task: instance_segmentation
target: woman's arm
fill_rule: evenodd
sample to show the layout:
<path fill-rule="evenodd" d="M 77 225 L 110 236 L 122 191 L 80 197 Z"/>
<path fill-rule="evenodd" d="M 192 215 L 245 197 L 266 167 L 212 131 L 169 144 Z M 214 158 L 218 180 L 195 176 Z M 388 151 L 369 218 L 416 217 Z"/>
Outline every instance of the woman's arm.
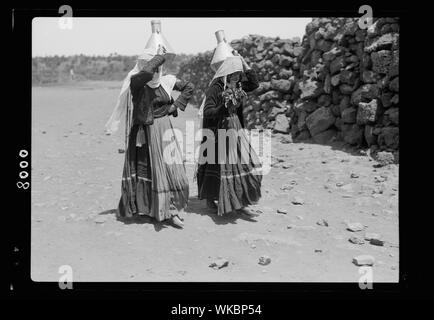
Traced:
<path fill-rule="evenodd" d="M 152 79 L 155 72 L 161 64 L 162 65 L 165 61 L 165 57 L 162 55 L 155 55 L 152 59 L 148 61 L 140 72 L 136 74 L 131 77 L 130 87 L 132 91 L 145 86 L 148 81 L 152 80 Z"/>
<path fill-rule="evenodd" d="M 176 109 L 180 108 L 183 112 L 184 111 L 187 105 L 193 94 L 194 89 L 194 85 L 190 82 L 179 79 L 177 79 L 173 90 L 180 91 L 181 93 L 178 97 L 174 102 L 173 105 Z"/>

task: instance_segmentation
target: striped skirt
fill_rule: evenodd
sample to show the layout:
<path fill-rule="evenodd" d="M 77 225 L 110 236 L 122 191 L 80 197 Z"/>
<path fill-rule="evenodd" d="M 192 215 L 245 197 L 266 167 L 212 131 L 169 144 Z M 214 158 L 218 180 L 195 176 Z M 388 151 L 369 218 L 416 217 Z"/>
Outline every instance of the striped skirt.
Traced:
<path fill-rule="evenodd" d="M 234 129 L 239 133 L 239 137 L 236 148 L 230 148 L 226 145 L 224 164 L 219 164 L 217 155 L 214 165 L 206 163 L 199 165 L 197 173 L 198 193 L 199 199 L 205 199 L 218 200 L 218 214 L 222 215 L 257 203 L 261 196 L 261 189 L 262 175 L 260 170 L 261 166 L 259 159 L 255 151 L 250 145 L 248 137 L 242 129 L 240 122 L 237 115 L 232 115 L 223 119 L 219 125 L 219 129 Z M 214 137 L 216 142 L 215 149 L 215 154 L 218 155 L 218 134 Z M 247 156 L 242 159 L 241 154 Z M 239 161 L 232 161 L 236 159 Z"/>
<path fill-rule="evenodd" d="M 117 212 L 119 217 L 130 217 L 140 214 L 147 215 L 161 221 L 171 218 L 172 214 L 171 207 L 180 210 L 187 206 L 189 195 L 189 187 L 180 147 L 176 139 L 171 122 L 168 115 L 154 120 L 154 124 L 148 126 L 134 125 L 131 130 L 125 158 L 122 181 L 122 193 Z M 165 139 L 163 142 L 163 134 Z"/>

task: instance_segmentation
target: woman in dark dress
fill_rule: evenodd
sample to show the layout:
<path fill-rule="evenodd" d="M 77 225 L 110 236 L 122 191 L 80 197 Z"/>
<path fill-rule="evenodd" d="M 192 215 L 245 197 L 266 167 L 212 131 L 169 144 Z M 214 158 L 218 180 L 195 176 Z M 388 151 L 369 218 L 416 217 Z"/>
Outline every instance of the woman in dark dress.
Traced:
<path fill-rule="evenodd" d="M 253 215 L 246 207 L 255 203 L 261 198 L 261 186 L 262 176 L 260 172 L 261 166 L 257 154 L 251 147 L 245 131 L 242 111 L 246 93 L 257 88 L 258 84 L 256 72 L 250 68 L 242 57 L 238 55 L 233 57 L 228 57 L 219 68 L 207 92 L 203 109 L 203 119 L 202 128 L 214 131 L 215 147 L 215 163 L 204 162 L 199 164 L 197 172 L 198 194 L 200 199 L 206 199 L 208 207 L 218 210 L 219 216 L 233 211 Z M 235 145 L 226 143 L 226 149 L 220 145 L 223 152 L 224 164 L 219 159 L 219 134 L 218 129 L 228 130 L 235 129 L 239 138 Z M 207 138 L 203 137 L 201 146 L 200 155 L 208 153 L 205 147 Z M 242 159 L 242 152 L 247 158 Z M 217 199 L 218 205 L 214 204 Z M 233 161 L 235 157 L 237 161 Z"/>
<path fill-rule="evenodd" d="M 191 83 L 182 81 L 171 75 L 162 76 L 162 66 L 165 60 L 164 48 L 160 48 L 157 56 L 148 51 L 140 57 L 135 67 L 126 78 L 115 110 L 106 127 L 109 132 L 116 132 L 121 114 L 126 110 L 126 150 L 122 181 L 122 193 L 118 208 L 117 215 L 122 218 L 138 215 L 147 215 L 159 221 L 170 219 L 175 226 L 183 227 L 182 218 L 177 214 L 187 206 L 189 195 L 189 188 L 181 151 L 175 136 L 169 116 L 177 116 L 177 109 L 184 110 L 193 92 L 193 87 Z M 164 151 L 167 147 L 172 147 L 171 159 L 166 159 Z M 181 92 L 178 98 L 174 101 L 171 95 L 173 89 Z"/>

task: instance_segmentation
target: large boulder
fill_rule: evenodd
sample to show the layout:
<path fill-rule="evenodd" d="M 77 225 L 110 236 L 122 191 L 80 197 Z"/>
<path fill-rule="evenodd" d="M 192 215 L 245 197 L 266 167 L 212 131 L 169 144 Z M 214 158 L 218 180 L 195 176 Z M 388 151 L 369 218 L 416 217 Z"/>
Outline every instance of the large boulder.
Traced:
<path fill-rule="evenodd" d="M 392 65 L 393 57 L 392 51 L 388 50 L 380 50 L 382 51 L 374 52 L 371 54 L 372 64 L 372 70 L 377 73 L 384 74 L 388 74 L 389 70 Z"/>
<path fill-rule="evenodd" d="M 328 129 L 329 127 L 333 125 L 335 121 L 335 117 L 330 109 L 330 108 L 325 107 L 321 107 L 315 111 L 306 118 L 306 124 L 308 128 L 311 135 L 313 136 Z"/>
<path fill-rule="evenodd" d="M 255 89 L 255 93 L 259 95 L 268 91 L 271 89 L 271 83 L 269 82 L 260 82 L 258 87 L 259 88 Z"/>
<path fill-rule="evenodd" d="M 357 75 L 356 73 L 349 70 L 343 70 L 340 74 L 340 82 L 352 85 L 354 84 L 357 77 Z"/>
<path fill-rule="evenodd" d="M 332 128 L 312 136 L 312 138 L 315 143 L 322 144 L 326 144 L 330 142 L 331 142 L 332 139 L 336 137 L 337 133 L 338 132 L 334 129 Z"/>
<path fill-rule="evenodd" d="M 336 57 L 342 53 L 342 50 L 336 47 L 335 47 L 330 50 L 324 53 L 323 53 L 322 57 L 325 62 L 329 62 L 334 60 Z"/>
<path fill-rule="evenodd" d="M 291 82 L 293 81 L 282 79 L 278 80 L 272 79 L 271 82 L 271 87 L 274 91 L 275 90 L 282 92 L 289 92 L 291 89 L 293 83 Z"/>
<path fill-rule="evenodd" d="M 277 115 L 282 114 L 286 112 L 286 108 L 272 107 L 269 112 L 267 116 L 268 120 L 275 120 Z"/>
<path fill-rule="evenodd" d="M 363 140 L 364 131 L 362 126 L 360 126 L 357 124 L 342 124 L 342 127 L 341 125 L 343 140 L 346 142 L 351 145 L 358 145 L 362 144 Z"/>
<path fill-rule="evenodd" d="M 352 107 L 351 108 L 347 108 L 342 111 L 341 116 L 343 123 L 347 123 L 351 124 L 356 122 L 357 110 L 356 108 Z"/>
<path fill-rule="evenodd" d="M 358 89 L 352 93 L 351 100 L 352 105 L 357 105 L 361 102 L 366 102 L 378 97 L 379 95 L 379 89 L 377 84 L 365 84 Z"/>
<path fill-rule="evenodd" d="M 308 100 L 309 101 L 303 101 L 295 105 L 295 108 L 300 109 L 307 112 L 308 113 L 310 113 L 314 111 L 319 107 L 318 104 L 312 101 Z"/>
<path fill-rule="evenodd" d="M 399 39 L 399 35 L 396 33 L 390 33 L 382 35 L 378 38 L 374 38 L 368 41 L 368 45 L 365 46 L 364 51 L 368 53 L 381 50 L 391 50 L 392 48 L 396 48 L 398 45 Z"/>
<path fill-rule="evenodd" d="M 280 99 L 281 95 L 278 91 L 272 90 L 273 91 L 269 91 L 263 94 L 259 97 L 261 102 L 273 99 Z"/>
<path fill-rule="evenodd" d="M 350 106 L 350 97 L 346 95 L 347 96 L 343 96 L 340 102 L 339 107 L 341 113 L 347 108 Z"/>
<path fill-rule="evenodd" d="M 283 114 L 278 114 L 276 117 L 274 128 L 273 128 L 275 132 L 285 133 L 289 133 L 290 125 L 287 117 Z"/>
<path fill-rule="evenodd" d="M 312 79 L 307 79 L 307 80 L 300 82 L 299 83 L 299 88 L 301 92 L 300 98 L 303 99 L 310 99 L 314 98 L 318 96 L 322 93 L 323 89 L 321 85 L 318 81 L 310 80 Z"/>
<path fill-rule="evenodd" d="M 389 108 L 385 113 L 385 114 L 390 122 L 395 125 L 399 125 L 399 109 L 397 108 Z"/>
<path fill-rule="evenodd" d="M 358 104 L 357 119 L 357 123 L 361 125 L 375 122 L 376 118 L 378 104 L 377 106 L 377 99 L 372 99 L 369 103 L 361 102 Z"/>
<path fill-rule="evenodd" d="M 380 133 L 378 137 L 378 144 L 381 146 L 391 149 L 398 149 L 399 145 L 399 128 L 395 127 L 385 127 L 383 128 L 382 128 Z"/>
<path fill-rule="evenodd" d="M 338 57 L 337 57 L 331 62 L 330 67 L 330 74 L 333 75 L 341 70 L 341 68 L 345 67 L 345 62 L 344 57 L 340 56 Z"/>
<path fill-rule="evenodd" d="M 375 83 L 377 82 L 379 77 L 378 76 L 376 73 L 370 70 L 364 70 L 362 73 L 362 81 L 365 83 Z"/>

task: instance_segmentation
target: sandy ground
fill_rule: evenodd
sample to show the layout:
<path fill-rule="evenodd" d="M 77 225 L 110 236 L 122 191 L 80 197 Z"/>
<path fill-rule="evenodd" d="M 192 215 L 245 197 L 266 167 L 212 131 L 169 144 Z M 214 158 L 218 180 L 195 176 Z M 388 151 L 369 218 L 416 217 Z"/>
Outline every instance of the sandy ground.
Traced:
<path fill-rule="evenodd" d="M 254 220 L 237 214 L 219 217 L 205 208 L 205 202 L 197 200 L 197 187 L 193 179 L 194 165 L 187 165 L 187 174 L 190 180 L 190 203 L 185 213 L 185 229 L 179 230 L 166 223 L 157 223 L 146 217 L 127 223 L 117 220 L 114 211 L 118 203 L 124 154 L 118 152 L 123 146 L 122 134 L 108 136 L 104 134 L 104 125 L 112 110 L 119 91 L 119 83 L 105 82 L 90 82 L 72 86 L 33 88 L 32 99 L 32 211 L 31 276 L 34 281 L 59 281 L 59 266 L 68 265 L 72 267 L 74 281 L 173 281 L 323 282 L 358 282 L 360 276 L 358 267 L 352 263 L 352 258 L 363 253 L 374 256 L 373 282 L 398 282 L 399 265 L 398 230 L 398 165 L 376 168 L 370 157 L 346 151 L 338 146 L 328 146 L 305 143 L 280 143 L 280 134 L 272 137 L 272 156 L 280 161 L 263 180 L 263 197 L 258 205 L 251 208 L 260 213 Z M 383 246 L 374 246 L 367 241 L 363 244 L 352 244 L 348 239 L 354 236 L 363 238 L 365 232 L 379 233 L 386 242 Z M 196 108 L 189 108 L 171 121 L 174 126 L 184 130 L 186 120 L 196 120 Z M 217 270 L 209 266 L 218 256 L 230 261 L 227 266 Z M 359 222 L 365 226 L 365 231 L 352 232 L 346 229 L 346 222 Z M 272 262 L 265 266 L 258 263 L 260 256 L 268 256 Z M 292 204 L 294 197 L 300 197 L 304 202 L 301 206 Z M 321 226 L 316 223 L 324 218 L 329 226 Z M 287 213 L 277 213 L 278 209 Z"/>

